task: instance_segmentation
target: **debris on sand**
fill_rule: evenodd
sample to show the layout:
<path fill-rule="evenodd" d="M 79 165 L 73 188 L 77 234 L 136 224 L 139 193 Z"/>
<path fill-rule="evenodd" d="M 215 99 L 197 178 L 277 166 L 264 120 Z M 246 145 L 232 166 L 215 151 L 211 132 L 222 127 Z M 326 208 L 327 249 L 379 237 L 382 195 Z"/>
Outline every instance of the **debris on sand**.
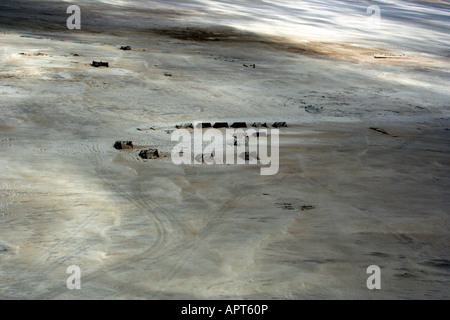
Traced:
<path fill-rule="evenodd" d="M 95 61 L 93 61 L 91 65 L 91 66 L 99 68 L 97 67 L 107 67 L 107 68 L 109 67 L 109 63 L 108 62 L 104 62 L 100 61 L 101 62 Z"/>
<path fill-rule="evenodd" d="M 315 206 L 311 205 L 303 205 L 301 208 L 302 211 L 310 210 L 315 209 Z"/>
<path fill-rule="evenodd" d="M 229 126 L 230 125 L 226 122 L 216 122 L 213 126 L 213 128 L 228 128 Z"/>
<path fill-rule="evenodd" d="M 31 54 L 27 53 L 25 53 L 21 52 L 20 54 L 19 52 L 19 55 L 28 56 L 48 56 L 47 54 L 41 53 L 40 52 Z"/>
<path fill-rule="evenodd" d="M 114 145 L 114 148 L 118 150 L 127 149 L 133 149 L 133 145 L 132 141 L 116 141 Z"/>
<path fill-rule="evenodd" d="M 247 128 L 247 126 L 246 122 L 235 122 L 230 126 L 233 128 Z"/>
<path fill-rule="evenodd" d="M 266 128 L 268 127 L 267 123 L 256 122 L 252 124 L 252 127 L 266 127 Z"/>
<path fill-rule="evenodd" d="M 247 67 L 256 68 L 256 65 L 254 64 L 243 64 L 243 66 L 249 68 Z"/>
<path fill-rule="evenodd" d="M 285 122 L 275 122 L 273 125 L 274 128 L 288 127 L 287 123 Z"/>
<path fill-rule="evenodd" d="M 155 159 L 159 158 L 159 154 L 158 149 L 147 149 L 145 150 L 141 150 L 139 154 L 139 156 L 143 159 Z"/>
<path fill-rule="evenodd" d="M 319 107 L 315 107 L 311 105 L 307 106 L 304 107 L 304 108 L 306 112 L 314 114 L 319 114 L 323 111 L 323 107 L 317 108 Z"/>
<path fill-rule="evenodd" d="M 171 73 L 165 72 L 164 71 L 164 76 L 170 77 L 173 75 Z"/>
<path fill-rule="evenodd" d="M 122 50 L 126 51 L 131 50 L 131 46 L 122 46 L 121 45 L 120 50 Z"/>
<path fill-rule="evenodd" d="M 380 129 L 376 127 L 370 127 L 370 130 L 378 132 L 383 134 L 386 135 L 393 137 L 398 137 L 394 135 L 393 135 L 382 129 Z"/>
<path fill-rule="evenodd" d="M 193 129 L 193 124 L 191 123 L 183 123 L 185 124 L 176 125 L 175 127 L 178 129 L 189 129 L 187 128 Z"/>

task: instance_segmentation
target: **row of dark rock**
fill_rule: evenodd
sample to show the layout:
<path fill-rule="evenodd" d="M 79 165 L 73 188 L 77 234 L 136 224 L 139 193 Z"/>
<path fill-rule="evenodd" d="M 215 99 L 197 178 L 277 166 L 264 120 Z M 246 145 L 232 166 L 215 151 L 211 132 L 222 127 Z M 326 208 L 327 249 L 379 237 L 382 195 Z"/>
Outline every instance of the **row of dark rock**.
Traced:
<path fill-rule="evenodd" d="M 144 150 L 140 150 L 139 155 L 142 159 L 147 159 L 145 160 L 152 159 L 156 159 L 160 157 L 158 149 L 142 149 Z M 118 150 L 133 149 L 134 147 L 133 142 L 131 141 L 116 141 L 114 145 L 114 148 Z"/>
<path fill-rule="evenodd" d="M 213 124 L 209 122 L 203 122 L 197 124 L 197 128 L 232 128 L 246 128 L 248 127 L 246 122 L 235 122 L 229 126 L 228 122 L 217 122 Z M 187 123 L 174 126 L 178 129 L 189 129 L 187 128 L 193 129 L 193 124 L 191 123 Z M 287 123 L 285 122 L 276 122 L 271 126 L 275 128 L 288 127 Z M 269 127 L 267 123 L 256 122 L 252 124 L 252 127 L 263 127 L 267 128 Z"/>
<path fill-rule="evenodd" d="M 91 65 L 91 66 L 96 67 L 109 67 L 109 63 L 108 62 L 98 61 L 93 61 Z M 131 46 L 121 46 L 120 49 L 126 51 L 131 50 Z M 77 54 L 76 56 L 78 56 Z M 75 54 L 74 55 L 75 57 Z"/>

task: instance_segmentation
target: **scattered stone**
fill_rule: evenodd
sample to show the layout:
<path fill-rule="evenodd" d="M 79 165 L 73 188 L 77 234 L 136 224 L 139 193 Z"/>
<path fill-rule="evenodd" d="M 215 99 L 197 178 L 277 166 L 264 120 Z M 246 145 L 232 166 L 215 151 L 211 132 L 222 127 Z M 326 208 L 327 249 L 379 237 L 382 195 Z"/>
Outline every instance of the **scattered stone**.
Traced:
<path fill-rule="evenodd" d="M 141 150 L 139 154 L 139 156 L 143 159 L 155 159 L 159 158 L 159 154 L 158 149 L 147 149 L 145 150 Z"/>
<path fill-rule="evenodd" d="M 216 122 L 213 126 L 213 128 L 228 128 L 229 126 L 230 125 L 226 122 Z"/>
<path fill-rule="evenodd" d="M 266 127 L 266 128 L 268 127 L 267 123 L 256 122 L 252 124 L 252 127 Z"/>
<path fill-rule="evenodd" d="M 273 125 L 274 128 L 287 127 L 288 127 L 287 123 L 285 122 L 275 122 Z"/>
<path fill-rule="evenodd" d="M 127 149 L 133 149 L 133 145 L 132 141 L 116 141 L 114 145 L 114 148 L 118 150 Z"/>
<path fill-rule="evenodd" d="M 246 122 L 235 122 L 230 126 L 233 128 L 247 128 L 247 126 Z"/>
<path fill-rule="evenodd" d="M 107 68 L 109 67 L 109 63 L 108 62 L 104 62 L 100 61 L 101 62 L 95 61 L 93 61 L 91 65 L 91 66 L 99 68 L 97 67 L 107 67 Z"/>
<path fill-rule="evenodd" d="M 256 65 L 254 64 L 243 64 L 244 67 L 247 67 L 256 68 Z"/>
<path fill-rule="evenodd" d="M 20 54 L 19 52 L 19 55 L 30 56 L 49 56 L 46 54 L 38 52 L 40 53 L 38 53 L 28 54 L 30 53 L 25 53 L 21 52 Z"/>
<path fill-rule="evenodd" d="M 171 73 L 165 72 L 164 71 L 164 76 L 170 77 L 173 75 Z"/>
<path fill-rule="evenodd" d="M 315 209 L 315 206 L 311 205 L 303 205 L 301 208 L 302 211 L 310 210 Z"/>
<path fill-rule="evenodd" d="M 131 50 L 131 46 L 121 46 L 120 50 L 122 50 L 126 51 Z"/>

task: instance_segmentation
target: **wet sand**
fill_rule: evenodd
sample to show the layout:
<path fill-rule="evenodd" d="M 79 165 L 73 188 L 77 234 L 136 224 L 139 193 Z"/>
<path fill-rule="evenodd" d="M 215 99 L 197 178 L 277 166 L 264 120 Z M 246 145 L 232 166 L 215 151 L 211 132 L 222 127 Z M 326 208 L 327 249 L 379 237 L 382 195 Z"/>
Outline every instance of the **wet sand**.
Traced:
<path fill-rule="evenodd" d="M 447 5 L 397 1 L 382 5 L 382 30 L 367 28 L 364 4 L 348 2 L 303 1 L 295 6 L 287 1 L 262 3 L 251 1 L 189 1 L 177 6 L 175 1 L 130 2 L 126 7 L 99 1 L 76 1 L 82 8 L 82 30 L 70 31 L 65 26 L 67 1 L 1 1 L 0 12 L 0 298 L 91 299 L 281 299 L 449 299 L 449 281 L 449 97 L 448 28 L 442 22 L 450 15 Z M 135 144 L 155 147 L 168 154 L 174 145 L 169 136 L 176 124 L 195 121 L 287 122 L 289 127 L 281 129 L 280 170 L 276 176 L 260 176 L 259 165 L 206 166 L 175 166 L 168 157 L 144 162 L 135 150 L 124 152 L 113 149 L 115 140 L 132 140 Z M 375 264 L 382 268 L 382 290 L 367 290 L 367 267 Z M 82 290 L 67 290 L 67 267 L 74 264 L 82 268 Z M 89 65 L 93 60 L 110 62 L 110 68 L 94 68 Z M 131 45 L 132 51 L 118 50 L 123 45 Z M 159 130 L 136 130 L 153 126 Z"/>

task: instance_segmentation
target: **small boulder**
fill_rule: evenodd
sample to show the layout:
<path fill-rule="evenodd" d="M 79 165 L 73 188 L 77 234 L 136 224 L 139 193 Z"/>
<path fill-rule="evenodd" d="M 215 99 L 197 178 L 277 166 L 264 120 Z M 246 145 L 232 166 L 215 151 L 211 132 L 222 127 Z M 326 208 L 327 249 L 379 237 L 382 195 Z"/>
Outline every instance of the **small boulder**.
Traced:
<path fill-rule="evenodd" d="M 213 126 L 213 128 L 228 128 L 229 126 L 227 122 L 216 122 Z"/>
<path fill-rule="evenodd" d="M 108 62 L 104 62 L 100 61 L 101 62 L 95 61 L 93 61 L 91 65 L 91 66 L 99 68 L 97 67 L 109 67 L 109 63 Z"/>
<path fill-rule="evenodd" d="M 256 122 L 252 124 L 252 127 L 266 127 L 266 128 L 268 127 L 267 123 Z"/>
<path fill-rule="evenodd" d="M 287 127 L 288 127 L 287 123 L 285 122 L 275 122 L 273 125 L 274 128 Z"/>
<path fill-rule="evenodd" d="M 133 145 L 132 141 L 116 141 L 114 145 L 114 148 L 118 150 L 127 149 L 133 149 Z"/>
<path fill-rule="evenodd" d="M 247 128 L 247 126 L 246 122 L 235 122 L 230 126 L 233 128 Z"/>
<path fill-rule="evenodd" d="M 141 150 L 139 154 L 139 156 L 143 159 L 155 159 L 159 158 L 159 154 L 158 149 L 147 149 L 145 150 Z"/>

